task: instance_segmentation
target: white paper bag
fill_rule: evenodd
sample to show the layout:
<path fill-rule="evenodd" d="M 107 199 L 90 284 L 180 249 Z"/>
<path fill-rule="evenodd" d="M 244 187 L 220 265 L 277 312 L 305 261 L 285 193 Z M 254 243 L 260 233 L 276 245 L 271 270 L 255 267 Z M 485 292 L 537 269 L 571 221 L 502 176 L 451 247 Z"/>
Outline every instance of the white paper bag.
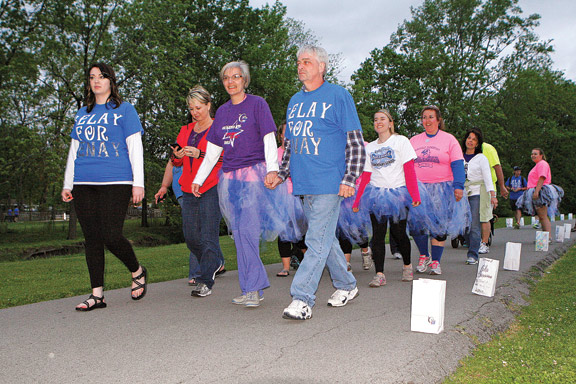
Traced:
<path fill-rule="evenodd" d="M 521 243 L 507 242 L 506 245 L 505 257 L 503 267 L 503 269 L 508 270 L 519 271 L 520 265 L 521 249 L 522 245 Z"/>
<path fill-rule="evenodd" d="M 513 226 L 513 218 L 506 218 L 506 227 L 508 228 L 512 228 Z"/>
<path fill-rule="evenodd" d="M 481 258 L 479 259 L 477 275 L 472 291 L 473 293 L 489 297 L 493 297 L 495 290 L 498 271 L 499 265 L 499 260 L 490 259 L 486 258 Z"/>
<path fill-rule="evenodd" d="M 572 227 L 570 223 L 566 223 L 565 225 L 564 223 L 564 238 L 566 239 L 570 239 L 570 236 Z"/>
<path fill-rule="evenodd" d="M 565 219 L 565 215 L 564 214 L 560 214 L 560 221 L 564 221 Z"/>
<path fill-rule="evenodd" d="M 541 231 L 536 231 L 535 244 L 535 251 L 542 251 L 546 252 L 548 251 L 549 239 L 549 232 Z"/>
<path fill-rule="evenodd" d="M 519 223 L 522 228 L 525 224 L 524 221 L 524 217 L 521 217 L 520 219 L 520 223 Z"/>
<path fill-rule="evenodd" d="M 558 242 L 564 242 L 564 225 L 556 225 L 555 230 L 555 241 Z"/>
<path fill-rule="evenodd" d="M 570 213 L 568 215 L 568 220 L 573 220 L 573 215 L 574 214 Z"/>
<path fill-rule="evenodd" d="M 443 331 L 444 327 L 445 293 L 446 295 L 446 280 L 420 279 L 413 281 L 412 292 L 411 323 L 411 330 L 417 332 L 432 333 L 437 334 Z"/>
<path fill-rule="evenodd" d="M 531 225 L 534 226 L 534 225 L 539 223 L 539 222 L 538 218 L 537 218 L 533 216 L 531 218 Z"/>

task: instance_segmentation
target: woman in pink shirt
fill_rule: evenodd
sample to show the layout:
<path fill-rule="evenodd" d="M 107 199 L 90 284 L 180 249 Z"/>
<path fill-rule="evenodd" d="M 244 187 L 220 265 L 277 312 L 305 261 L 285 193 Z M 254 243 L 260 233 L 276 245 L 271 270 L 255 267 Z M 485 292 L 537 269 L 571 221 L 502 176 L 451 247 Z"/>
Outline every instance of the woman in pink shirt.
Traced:
<path fill-rule="evenodd" d="M 544 153 L 540 148 L 534 148 L 531 153 L 531 158 L 536 164 L 528 174 L 527 189 L 517 200 L 517 208 L 532 216 L 537 214 L 542 227 L 542 231 L 551 232 L 551 223 L 548 217 L 559 214 L 558 207 L 564 194 L 564 192 L 562 188 L 551 183 L 551 172 Z"/>

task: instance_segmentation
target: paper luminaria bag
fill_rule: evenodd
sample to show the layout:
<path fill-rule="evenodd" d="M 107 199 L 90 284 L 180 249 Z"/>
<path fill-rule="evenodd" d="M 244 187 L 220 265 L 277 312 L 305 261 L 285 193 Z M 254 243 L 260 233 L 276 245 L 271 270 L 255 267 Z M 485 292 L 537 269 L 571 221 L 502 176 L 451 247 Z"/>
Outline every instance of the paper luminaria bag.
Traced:
<path fill-rule="evenodd" d="M 521 223 L 519 223 L 522 228 L 525 224 L 524 221 L 524 219 L 525 218 L 521 217 L 520 222 Z"/>
<path fill-rule="evenodd" d="M 549 239 L 549 232 L 541 231 L 536 231 L 535 242 L 535 251 L 542 251 L 546 252 L 548 251 Z"/>
<path fill-rule="evenodd" d="M 564 214 L 560 214 L 560 220 L 563 221 L 565 220 L 565 215 Z"/>
<path fill-rule="evenodd" d="M 506 218 L 506 227 L 508 228 L 512 228 L 513 226 L 513 219 L 511 218 Z"/>
<path fill-rule="evenodd" d="M 499 260 L 490 259 L 486 258 L 481 258 L 479 259 L 477 275 L 472 291 L 472 292 L 476 294 L 489 297 L 493 297 L 495 292 L 499 265 Z"/>
<path fill-rule="evenodd" d="M 504 260 L 503 269 L 508 270 L 519 271 L 520 267 L 520 263 L 522 243 L 507 242 L 506 245 L 505 256 Z"/>
<path fill-rule="evenodd" d="M 565 225 L 564 223 L 564 238 L 566 239 L 570 239 L 571 231 L 572 227 L 570 223 L 566 223 Z"/>
<path fill-rule="evenodd" d="M 555 241 L 558 242 L 564 242 L 564 225 L 556 225 L 555 230 Z"/>
<path fill-rule="evenodd" d="M 444 327 L 445 296 L 446 292 L 446 281 L 421 278 L 413 281 L 412 290 L 411 323 L 411 331 L 437 334 L 443 331 Z"/>

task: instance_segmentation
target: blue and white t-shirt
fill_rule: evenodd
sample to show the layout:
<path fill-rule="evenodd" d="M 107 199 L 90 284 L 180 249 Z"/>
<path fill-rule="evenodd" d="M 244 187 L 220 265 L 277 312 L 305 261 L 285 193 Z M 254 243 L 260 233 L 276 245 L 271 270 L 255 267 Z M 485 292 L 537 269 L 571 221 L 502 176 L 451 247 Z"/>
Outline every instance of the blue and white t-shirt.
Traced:
<path fill-rule="evenodd" d="M 383 143 L 378 143 L 378 139 L 366 145 L 366 150 L 367 156 L 364 171 L 372 173 L 370 184 L 380 188 L 398 188 L 406 185 L 404 170 L 404 164 L 417 158 L 417 156 L 408 138 L 397 134 L 393 134 Z"/>
<path fill-rule="evenodd" d="M 144 133 L 138 114 L 131 104 L 124 102 L 114 110 L 114 103 L 96 104 L 89 114 L 86 107 L 80 109 L 75 118 L 75 124 L 70 136 L 79 142 L 74 168 L 74 183 L 122 183 L 133 184 L 133 175 L 126 142 L 126 138 L 136 133 Z"/>
<path fill-rule="evenodd" d="M 511 188 L 510 190 L 509 197 L 512 200 L 516 200 L 525 192 L 521 190 L 517 191 L 512 191 L 512 188 L 525 188 L 527 186 L 527 182 L 525 178 L 522 176 L 511 176 L 506 182 L 506 186 Z"/>
<path fill-rule="evenodd" d="M 318 89 L 308 92 L 302 90 L 294 95 L 289 102 L 286 118 L 287 124 L 286 137 L 290 142 L 290 163 L 289 167 L 293 185 L 293 191 L 294 195 L 321 194 L 337 194 L 346 169 L 346 163 L 345 153 L 347 141 L 347 131 L 362 130 L 353 99 L 348 91 L 340 86 L 325 82 Z"/>

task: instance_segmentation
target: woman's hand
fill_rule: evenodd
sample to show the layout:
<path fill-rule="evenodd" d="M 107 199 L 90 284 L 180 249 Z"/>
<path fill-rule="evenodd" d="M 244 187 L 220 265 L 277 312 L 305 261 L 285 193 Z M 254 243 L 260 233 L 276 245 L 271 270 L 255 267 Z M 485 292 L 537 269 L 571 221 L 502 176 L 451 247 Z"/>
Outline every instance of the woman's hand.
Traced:
<path fill-rule="evenodd" d="M 461 189 L 455 189 L 454 191 L 454 195 L 457 202 L 458 202 L 462 199 L 463 195 L 463 190 Z"/>
<path fill-rule="evenodd" d="M 195 158 L 199 158 L 200 154 L 200 150 L 198 148 L 191 146 L 187 146 L 183 148 L 183 151 L 184 155 L 190 157 Z"/>
<path fill-rule="evenodd" d="M 167 191 L 167 187 L 163 186 L 161 186 L 161 187 L 155 195 L 155 200 L 156 204 L 157 204 L 164 199 L 165 194 L 166 196 Z"/>
<path fill-rule="evenodd" d="M 175 148 L 173 150 L 173 154 L 176 158 L 180 159 L 184 157 L 185 155 L 184 148 L 182 148 L 179 150 Z"/>
<path fill-rule="evenodd" d="M 191 186 L 191 193 L 196 197 L 201 197 L 201 193 L 199 192 L 200 186 L 199 184 L 194 184 L 194 182 Z"/>
<path fill-rule="evenodd" d="M 533 200 L 537 200 L 539 196 L 539 191 L 534 190 L 534 192 L 532 198 Z"/>
<path fill-rule="evenodd" d="M 135 206 L 139 204 L 142 200 L 144 197 L 144 193 L 145 191 L 143 187 L 133 187 L 132 190 L 132 201 Z"/>
<path fill-rule="evenodd" d="M 419 201 L 413 201 L 412 204 L 413 207 L 417 207 L 422 203 Z"/>
<path fill-rule="evenodd" d="M 63 189 L 61 193 L 62 199 L 65 202 L 69 202 L 74 199 L 70 189 Z"/>
<path fill-rule="evenodd" d="M 495 197 L 491 197 L 491 203 L 493 208 L 496 208 L 498 205 L 498 199 Z"/>
<path fill-rule="evenodd" d="M 278 172 L 276 171 L 271 171 L 266 174 L 264 182 L 265 186 L 269 189 L 273 189 L 276 187 L 275 182 L 278 177 Z"/>

